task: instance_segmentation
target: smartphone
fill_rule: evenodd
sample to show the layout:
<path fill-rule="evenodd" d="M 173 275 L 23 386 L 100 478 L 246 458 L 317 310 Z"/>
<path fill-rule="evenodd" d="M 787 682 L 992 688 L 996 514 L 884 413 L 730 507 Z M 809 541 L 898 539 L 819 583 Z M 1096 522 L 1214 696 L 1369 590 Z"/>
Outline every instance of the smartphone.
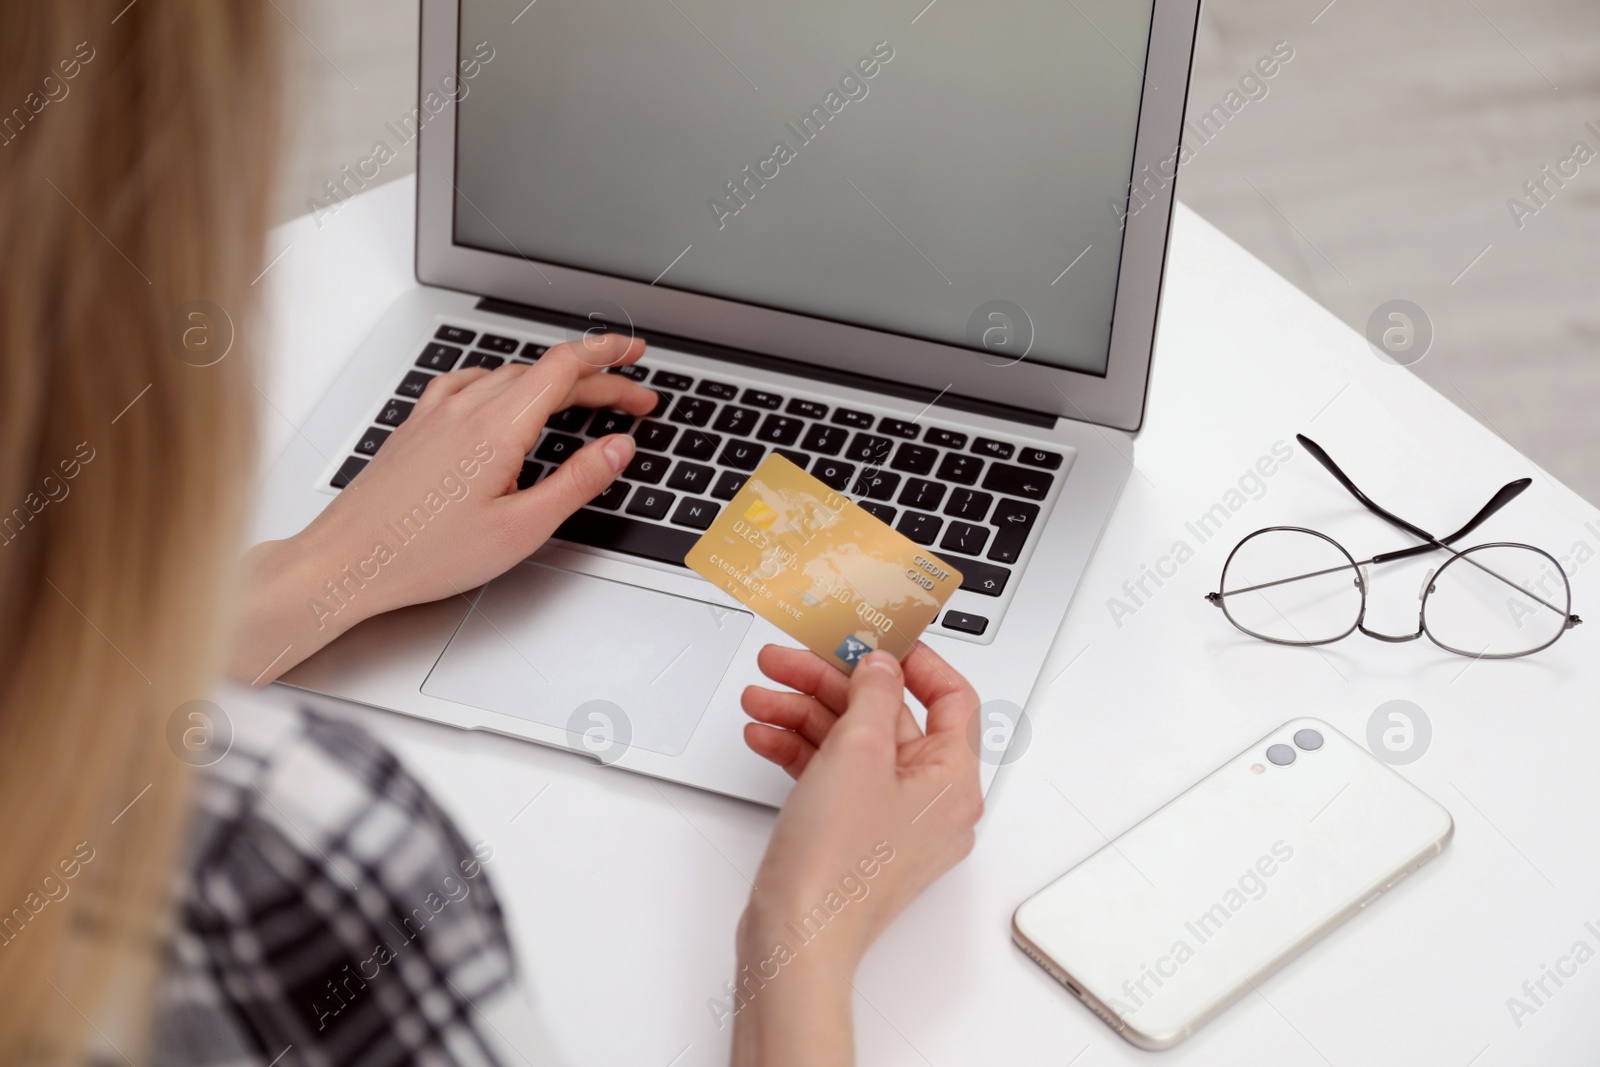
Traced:
<path fill-rule="evenodd" d="M 1367 751 L 1321 720 L 1300 717 L 1278 728 L 1022 904 L 1013 915 L 1013 939 L 1025 952 L 1133 1045 L 1152 1050 L 1172 1048 L 1258 983 L 1444 849 L 1454 830 L 1449 812 Z"/>

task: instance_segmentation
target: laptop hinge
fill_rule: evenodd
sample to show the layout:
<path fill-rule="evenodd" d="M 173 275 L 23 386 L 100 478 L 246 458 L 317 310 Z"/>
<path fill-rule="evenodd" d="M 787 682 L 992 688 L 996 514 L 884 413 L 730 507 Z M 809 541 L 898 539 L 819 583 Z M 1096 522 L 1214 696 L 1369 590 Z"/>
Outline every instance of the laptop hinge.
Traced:
<path fill-rule="evenodd" d="M 795 360 L 718 345 L 643 328 L 634 328 L 633 332 L 650 344 L 722 361 L 898 397 L 1044 429 L 1053 429 L 1057 424 L 1059 416 L 972 397 L 954 394 L 868 375 L 810 364 Z M 594 325 L 593 320 L 574 315 L 493 298 L 479 298 L 477 310 L 581 330 Z"/>

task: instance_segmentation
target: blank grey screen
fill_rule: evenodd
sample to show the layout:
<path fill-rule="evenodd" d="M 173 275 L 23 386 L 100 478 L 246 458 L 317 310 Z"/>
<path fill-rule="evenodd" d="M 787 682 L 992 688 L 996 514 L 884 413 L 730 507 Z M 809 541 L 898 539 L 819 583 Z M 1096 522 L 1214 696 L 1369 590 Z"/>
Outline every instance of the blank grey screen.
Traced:
<path fill-rule="evenodd" d="M 455 243 L 970 348 L 989 325 L 1032 335 L 1027 358 L 1100 375 L 1105 369 L 1151 14 L 1151 0 L 915 0 L 905 3 L 696 0 L 461 0 L 460 57 L 488 55 L 458 99 Z"/>

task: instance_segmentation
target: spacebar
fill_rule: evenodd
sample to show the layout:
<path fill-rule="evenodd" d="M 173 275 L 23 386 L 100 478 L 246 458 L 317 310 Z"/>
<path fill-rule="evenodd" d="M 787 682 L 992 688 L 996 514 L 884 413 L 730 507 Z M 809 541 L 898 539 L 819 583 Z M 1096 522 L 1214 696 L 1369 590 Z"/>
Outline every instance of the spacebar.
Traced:
<path fill-rule="evenodd" d="M 636 520 L 619 515 L 583 508 L 575 513 L 556 530 L 554 536 L 572 542 L 593 547 L 603 548 L 682 566 L 687 553 L 700 537 L 697 532 L 679 530 Z"/>

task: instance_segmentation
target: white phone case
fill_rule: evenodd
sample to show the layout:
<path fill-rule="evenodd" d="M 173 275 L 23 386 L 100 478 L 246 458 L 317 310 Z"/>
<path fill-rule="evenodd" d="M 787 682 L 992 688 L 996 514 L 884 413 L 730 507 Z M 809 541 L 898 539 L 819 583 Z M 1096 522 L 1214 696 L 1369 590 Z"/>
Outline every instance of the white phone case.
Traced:
<path fill-rule="evenodd" d="M 1147 1050 L 1176 1045 L 1248 990 L 1444 849 L 1453 832 L 1453 819 L 1443 807 L 1324 721 L 1303 717 L 1284 724 L 1019 906 L 1013 917 L 1013 937 L 1019 946 L 1130 1042 Z M 1281 767 L 1267 758 L 1273 745 L 1287 745 L 1296 758 Z M 1306 749 L 1294 740 L 1304 730 L 1321 735 L 1321 747 Z"/>

